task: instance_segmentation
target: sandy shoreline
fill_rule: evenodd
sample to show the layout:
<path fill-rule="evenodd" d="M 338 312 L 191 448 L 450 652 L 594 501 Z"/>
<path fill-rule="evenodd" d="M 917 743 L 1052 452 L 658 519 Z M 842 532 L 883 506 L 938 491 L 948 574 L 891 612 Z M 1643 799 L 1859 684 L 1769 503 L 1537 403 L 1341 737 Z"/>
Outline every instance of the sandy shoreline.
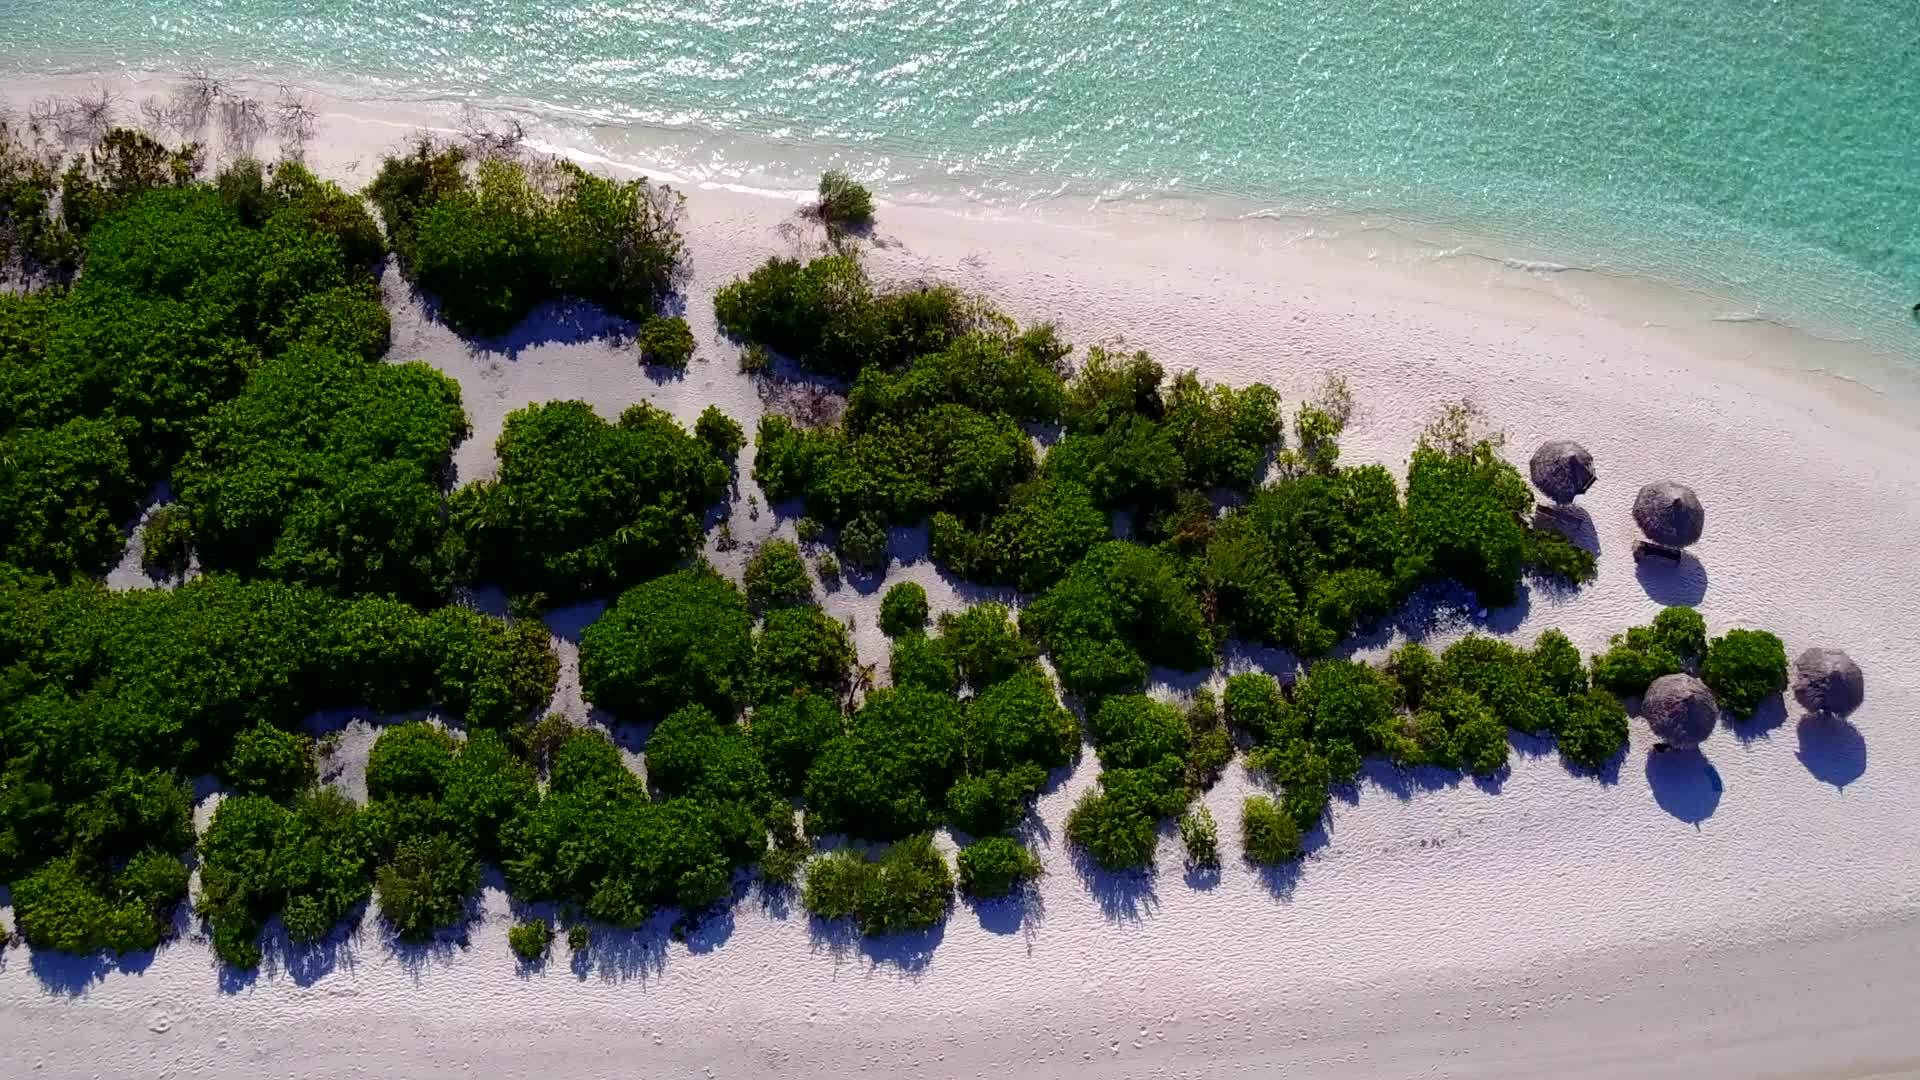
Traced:
<path fill-rule="evenodd" d="M 1380 769 L 1335 806 L 1327 844 L 1288 878 L 1261 876 L 1238 861 L 1239 802 L 1250 783 L 1237 765 L 1205 799 L 1220 820 L 1227 870 L 1208 888 L 1184 881 L 1172 839 L 1152 880 L 1082 875 L 1060 841 L 1061 821 L 1097 769 L 1089 759 L 1039 806 L 1045 878 L 1037 911 L 961 908 L 929 938 L 864 945 L 818 941 L 803 914 L 771 909 L 752 894 L 690 942 L 671 942 L 663 924 L 619 940 L 587 970 L 520 974 L 506 948 L 507 898 L 491 889 L 468 951 L 397 949 L 372 922 L 329 949 L 224 988 L 203 941 L 187 939 L 113 969 L 9 950 L 0 969 L 0 1073 L 56 1075 L 452 1075 L 484 1066 L 500 1075 L 1066 1075 L 1407 1075 L 1892 1074 L 1920 1067 L 1897 1006 L 1920 997 L 1920 793 L 1920 648 L 1910 628 L 1920 600 L 1910 538 L 1920 514 L 1920 438 L 1908 395 L 1806 371 L 1810 337 L 1756 324 L 1669 322 L 1657 306 L 1618 316 L 1568 278 L 1485 263 L 1407 264 L 1301 240 L 1281 222 L 1155 221 L 1116 214 L 974 213 L 886 204 L 869 264 L 880 279 L 939 277 L 979 291 L 1020 320 L 1054 319 L 1080 344 L 1120 335 L 1168 364 L 1239 384 L 1264 379 L 1295 402 L 1331 371 L 1347 374 L 1360 406 L 1343 457 L 1397 465 L 1441 402 L 1471 396 L 1523 454 L 1546 436 L 1576 436 L 1596 453 L 1602 480 L 1586 499 L 1601 550 L 1600 578 L 1572 597 L 1535 592 L 1485 625 L 1525 641 L 1556 625 L 1589 653 L 1666 602 L 1696 602 L 1716 634 L 1733 625 L 1774 629 L 1790 650 L 1838 644 L 1860 660 L 1870 684 L 1855 736 L 1778 712 L 1707 743 L 1714 774 L 1666 769 L 1641 729 L 1613 784 L 1575 776 L 1524 746 L 1497 793 L 1460 780 L 1402 786 Z M 426 359 L 459 380 L 475 433 L 455 457 L 461 478 L 487 474 L 504 415 L 528 402 L 581 396 L 606 415 L 648 399 L 688 421 L 713 402 L 751 428 L 763 407 L 713 326 L 712 290 L 766 258 L 812 242 L 786 199 L 694 183 L 688 190 L 689 316 L 705 362 L 657 384 L 603 337 L 476 348 L 425 318 L 395 273 L 385 277 L 397 359 Z M 432 108 L 323 101 L 309 162 L 353 187 L 415 126 L 455 119 Z M 1691 482 L 1708 507 L 1708 533 L 1679 572 L 1636 571 L 1627 508 L 1639 483 L 1665 474 Z M 830 592 L 828 611 L 858 617 L 861 659 L 885 663 L 872 594 Z M 583 716 L 569 639 L 590 610 L 555 617 L 566 662 L 557 705 Z M 748 509 L 745 479 L 732 530 L 746 544 L 793 525 Z M 963 599 L 920 561 L 889 572 L 926 585 L 938 608 Z M 22 102 L 51 89 L 16 82 L 5 96 Z M 746 552 L 709 553 L 736 574 Z"/>

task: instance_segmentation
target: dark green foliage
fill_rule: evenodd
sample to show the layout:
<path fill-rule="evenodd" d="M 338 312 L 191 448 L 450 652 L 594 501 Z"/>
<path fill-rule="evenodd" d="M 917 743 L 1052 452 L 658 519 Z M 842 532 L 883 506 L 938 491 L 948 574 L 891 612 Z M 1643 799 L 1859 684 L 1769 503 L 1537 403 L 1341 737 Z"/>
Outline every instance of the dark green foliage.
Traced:
<path fill-rule="evenodd" d="M 1250 796 L 1243 802 L 1242 825 L 1243 849 L 1248 859 L 1257 864 L 1268 866 L 1276 866 L 1299 857 L 1303 853 L 1301 832 L 1293 817 L 1283 811 L 1272 799 L 1260 796 Z"/>
<path fill-rule="evenodd" d="M 480 866 L 469 847 L 446 835 L 434 834 L 401 840 L 391 859 L 380 867 L 377 875 L 378 901 L 381 914 L 403 939 L 422 939 L 436 929 L 464 921 L 470 896 L 479 888 Z"/>
<path fill-rule="evenodd" d="M 141 530 L 141 568 L 150 574 L 172 577 L 182 576 L 189 567 L 194 544 L 192 518 L 185 508 L 176 503 L 156 508 L 148 517 Z"/>
<path fill-rule="evenodd" d="M 374 799 L 405 797 L 438 798 L 443 792 L 454 763 L 455 743 L 443 729 L 426 722 L 415 722 L 387 727 L 377 738 L 369 755 L 366 770 L 366 785 L 369 796 Z"/>
<path fill-rule="evenodd" d="M 1079 745 L 1079 728 L 1072 714 L 1059 704 L 1049 680 L 1037 667 L 1024 667 L 979 690 L 966 704 L 966 758 L 971 766 L 986 769 L 1003 769 L 1030 763 L 1049 770 L 1070 763 Z"/>
<path fill-rule="evenodd" d="M 1450 764 L 1483 777 L 1493 775 L 1506 765 L 1508 754 L 1505 728 L 1485 701 L 1470 691 L 1456 687 L 1448 687 L 1430 696 L 1415 721 L 1418 730 L 1436 732 L 1443 727 L 1447 734 L 1443 756 L 1436 752 L 1428 756 L 1435 764 Z"/>
<path fill-rule="evenodd" d="M 748 698 L 753 656 L 752 619 L 740 589 L 703 564 L 649 581 L 625 592 L 611 608 L 583 632 L 580 645 L 581 687 L 588 700 L 626 719 L 645 721 L 687 704 L 701 704 L 723 716 L 733 716 Z"/>
<path fill-rule="evenodd" d="M 955 693 L 961 688 L 961 678 L 955 657 L 943 638 L 929 636 L 923 632 L 912 632 L 894 639 L 890 647 L 889 670 L 892 684 L 897 687 L 916 687 L 942 693 Z"/>
<path fill-rule="evenodd" d="M 695 342 L 691 329 L 683 317 L 654 315 L 646 319 L 637 335 L 637 342 L 643 364 L 684 369 L 693 357 Z"/>
<path fill-rule="evenodd" d="M 1280 442 L 1283 426 L 1279 411 L 1279 397 L 1271 387 L 1257 383 L 1239 390 L 1220 384 L 1203 385 L 1194 371 L 1175 377 L 1161 424 L 1185 465 L 1186 481 L 1198 487 L 1222 487 L 1244 491 L 1256 486 L 1270 450 Z"/>
<path fill-rule="evenodd" d="M 1111 870 L 1143 868 L 1152 865 L 1157 842 L 1158 806 L 1153 798 L 1136 796 L 1132 787 L 1124 787 L 1117 791 L 1107 786 L 1122 776 L 1114 771 L 1102 773 L 1102 790 L 1088 793 L 1077 802 L 1067 818 L 1066 835 L 1069 842 L 1085 851 L 1098 864 Z"/>
<path fill-rule="evenodd" d="M 816 206 L 816 213 L 830 228 L 841 229 L 871 225 L 873 218 L 871 193 L 842 170 L 829 170 L 821 176 L 818 186 L 819 201 Z"/>
<path fill-rule="evenodd" d="M 495 731 L 474 729 L 462 744 L 445 779 L 440 800 L 442 815 L 451 835 L 484 858 L 498 859 L 500 838 L 510 825 L 538 805 L 540 795 L 534 770 L 529 764 L 514 755 L 505 738 Z"/>
<path fill-rule="evenodd" d="M 754 612 L 761 613 L 774 609 L 807 605 L 814 602 L 813 586 L 797 546 L 788 541 L 772 540 L 761 545 L 745 566 L 744 579 L 747 602 Z"/>
<path fill-rule="evenodd" d="M 232 747 L 220 770 L 225 781 L 240 793 L 264 795 L 282 802 L 317 782 L 313 740 L 305 735 L 264 724 L 257 724 L 237 734 Z"/>
<path fill-rule="evenodd" d="M 803 264 L 791 259 L 773 258 L 746 277 L 732 282 L 718 290 L 713 301 L 718 322 L 729 335 L 776 351 L 813 370 L 849 376 L 872 364 L 886 369 L 938 350 L 973 326 L 976 316 L 970 305 L 950 286 L 926 286 L 876 295 L 855 256 L 837 253 Z"/>
<path fill-rule="evenodd" d="M 491 335 L 509 331 L 539 303 L 560 296 L 580 297 L 631 319 L 647 315 L 668 292 L 685 246 L 677 231 L 683 200 L 669 189 L 641 180 L 622 183 L 595 176 L 568 162 L 526 164 L 502 159 L 483 160 L 469 177 L 465 152 L 421 142 L 410 154 L 388 158 L 366 194 L 380 210 L 396 249 L 415 283 L 438 298 L 444 319 L 461 333 Z"/>
<path fill-rule="evenodd" d="M 1623 696 L 1640 695 L 1655 678 L 1687 670 L 1701 661 L 1707 649 L 1705 622 L 1693 608 L 1676 606 L 1663 609 L 1650 626 L 1633 627 L 1612 639 L 1608 652 L 1593 659 L 1592 677 L 1595 684 Z"/>
<path fill-rule="evenodd" d="M 1559 734 L 1559 748 L 1566 761 L 1590 770 L 1599 770 L 1626 745 L 1630 734 L 1626 709 L 1613 694 L 1596 686 L 1569 700 L 1567 716 Z"/>
<path fill-rule="evenodd" d="M 809 833 L 844 833 L 871 839 L 894 839 L 931 828 L 938 820 L 945 793 L 959 771 L 964 756 L 962 706 L 949 696 L 911 688 L 876 690 L 849 720 L 847 732 L 830 741 L 812 764 L 805 783 Z"/>
<path fill-rule="evenodd" d="M 839 539 L 839 549 L 851 565 L 870 572 L 884 570 L 889 556 L 889 540 L 885 523 L 878 514 L 869 512 L 856 515 L 842 527 Z"/>
<path fill-rule="evenodd" d="M 962 831 L 975 836 L 988 836 L 1012 830 L 1027 814 L 1031 801 L 1045 785 L 1047 773 L 1040 766 L 1028 764 L 1002 771 L 992 770 L 964 776 L 955 782 L 946 794 L 946 809 L 954 825 Z"/>
<path fill-rule="evenodd" d="M 186 895 L 189 877 L 185 866 L 173 855 L 150 851 L 135 856 L 117 875 L 89 869 L 84 860 L 68 858 L 52 862 L 13 883 L 12 898 L 15 925 L 26 942 L 34 948 L 78 953 L 119 952 L 154 948 L 166 935 L 173 909 Z"/>
<path fill-rule="evenodd" d="M 756 707 L 749 721 L 748 736 L 776 789 L 788 795 L 799 794 L 808 769 L 823 748 L 845 730 L 844 718 L 836 701 L 829 696 L 805 691 L 793 693 Z"/>
<path fill-rule="evenodd" d="M 932 927 L 944 919 L 953 899 L 954 878 L 945 860 L 933 846 L 929 834 L 903 838 L 872 862 L 851 851 L 838 851 L 811 861 L 801 900 L 811 915 L 824 919 L 855 918 L 863 934 L 873 936 Z"/>
<path fill-rule="evenodd" d="M 68 232 L 56 210 L 59 182 L 54 165 L 45 161 L 22 141 L 20 129 L 10 121 L 0 121 L 0 271 L 17 271 L 25 282 L 64 280 L 76 267 L 81 248 L 81 240 Z"/>
<path fill-rule="evenodd" d="M 839 583 L 841 576 L 839 560 L 832 552 L 823 552 L 816 557 L 815 564 L 815 571 L 818 577 L 831 588 Z"/>
<path fill-rule="evenodd" d="M 1063 685 L 1074 694 L 1093 695 L 1125 691 L 1143 683 L 1150 664 L 1193 670 L 1210 664 L 1214 643 L 1202 611 L 1171 559 L 1153 550 L 1122 541 L 1099 544 L 1061 580 L 1022 612 L 1021 628 L 1050 653 Z"/>
<path fill-rule="evenodd" d="M 1059 580 L 1094 545 L 1110 538 L 1108 517 L 1084 486 L 1071 482 L 1043 478 L 1014 488 L 1006 508 L 986 521 L 979 530 L 969 529 L 959 517 L 946 512 L 933 516 L 930 543 L 933 560 L 963 578 L 990 584 L 1008 584 L 1028 593 L 1042 590 Z"/>
<path fill-rule="evenodd" d="M 1090 719 L 1090 728 L 1102 766 L 1107 769 L 1139 768 L 1151 765 L 1167 757 L 1183 759 L 1190 743 L 1188 728 L 1175 707 L 1139 694 L 1106 697 Z"/>
<path fill-rule="evenodd" d="M 77 156 L 61 178 L 61 214 L 68 233 L 83 238 L 98 222 L 136 202 L 142 194 L 157 189 L 185 185 L 197 176 L 200 168 L 200 146 L 188 143 L 171 150 L 144 132 L 114 127 L 106 132 L 82 159 Z"/>
<path fill-rule="evenodd" d="M 75 571 L 97 575 L 116 562 L 125 543 L 119 526 L 137 502 L 141 491 L 121 428 L 106 420 L 74 419 L 48 429 L 24 428 L 0 436 L 0 553 L 0 559 L 24 568 L 59 574 Z"/>
<path fill-rule="evenodd" d="M 1299 716 L 1281 697 L 1279 686 L 1272 677 L 1258 673 L 1244 673 L 1229 677 L 1226 683 L 1224 697 L 1225 720 L 1232 726 L 1247 732 L 1260 742 L 1280 742 L 1301 735 Z"/>
<path fill-rule="evenodd" d="M 961 405 L 982 414 L 1007 416 L 1022 422 L 1051 423 L 1060 419 L 1064 398 L 1062 372 L 1069 347 L 1059 340 L 1052 327 L 1043 325 L 1015 335 L 1010 322 L 961 335 L 939 350 L 914 356 L 909 367 L 897 373 L 877 366 L 863 369 L 849 396 L 846 424 L 850 430 L 869 431 L 888 419 L 906 419 L 945 404 Z"/>
<path fill-rule="evenodd" d="M 1401 704 L 1412 710 L 1419 710 L 1428 688 L 1437 685 L 1439 663 L 1430 650 L 1418 642 L 1409 641 L 1393 651 L 1387 663 L 1387 671 L 1399 687 Z"/>
<path fill-rule="evenodd" d="M 715 457 L 730 468 L 739 452 L 746 445 L 746 437 L 739 423 L 721 412 L 717 406 L 709 405 L 702 412 L 695 422 L 694 434 L 697 439 L 708 447 Z"/>
<path fill-rule="evenodd" d="M 845 627 L 814 606 L 770 610 L 754 638 L 753 681 L 756 701 L 775 701 L 803 688 L 835 696 L 845 687 L 856 658 Z"/>
<path fill-rule="evenodd" d="M 1294 701 L 1305 736 L 1325 745 L 1337 740 L 1353 746 L 1373 746 L 1376 731 L 1391 721 L 1395 713 L 1396 687 L 1383 673 L 1367 664 L 1349 660 L 1324 660 L 1313 665 L 1294 687 Z"/>
<path fill-rule="evenodd" d="M 1500 726 L 1542 735 L 1559 729 L 1564 720 L 1566 693 L 1580 689 L 1562 669 L 1557 678 L 1566 688 L 1555 686 L 1555 676 L 1526 651 L 1493 638 L 1471 635 L 1451 645 L 1442 655 L 1433 690 L 1461 689 L 1483 700 Z M 1563 640 L 1546 642 L 1548 660 L 1555 661 L 1562 653 Z"/>
<path fill-rule="evenodd" d="M 509 946 L 521 960 L 529 964 L 536 964 L 544 960 L 550 951 L 553 938 L 552 924 L 546 918 L 534 918 L 516 923 L 508 932 Z"/>
<path fill-rule="evenodd" d="M 913 582 L 898 582 L 888 588 L 882 599 L 879 616 L 879 624 L 883 632 L 890 637 L 897 637 L 924 629 L 928 621 L 929 607 L 927 595 L 923 587 Z"/>
<path fill-rule="evenodd" d="M 496 446 L 501 464 L 497 479 L 467 485 L 454 495 L 452 508 L 482 577 L 498 580 L 515 593 L 544 593 L 556 601 L 626 587 L 671 568 L 699 548 L 704 510 L 726 494 L 727 469 L 704 444 L 686 433 L 668 414 L 641 403 L 626 410 L 615 425 L 605 422 L 584 402 L 570 401 L 531 406 L 510 414 Z"/>
<path fill-rule="evenodd" d="M 1318 825 L 1330 802 L 1330 786 L 1334 780 L 1327 756 L 1306 739 L 1294 739 L 1287 742 L 1263 747 L 1250 758 L 1249 764 L 1268 773 L 1283 790 L 1280 806 L 1303 834 Z"/>
<path fill-rule="evenodd" d="M 288 809 L 262 796 L 235 796 L 222 800 L 199 844 L 201 885 L 196 910 L 212 922 L 215 953 L 227 964 L 248 969 L 261 961 L 257 937 L 266 918 L 281 913 L 290 937 L 297 942 L 314 940 L 327 932 L 370 893 L 374 840 L 364 812 L 330 788 L 307 792 Z"/>
<path fill-rule="evenodd" d="M 989 836 L 961 849 L 956 858 L 960 890 L 968 895 L 980 899 L 993 899 L 1007 896 L 1039 876 L 1042 871 L 1040 863 L 1031 851 L 1017 841 L 1007 837 Z"/>
<path fill-rule="evenodd" d="M 1033 645 L 1021 637 L 1013 623 L 1009 609 L 997 603 L 982 603 L 957 611 L 942 612 L 938 620 L 941 641 L 954 662 L 963 685 L 979 690 L 1033 667 L 1038 655 Z"/>
<path fill-rule="evenodd" d="M 677 710 L 657 725 L 646 744 L 646 764 L 649 782 L 666 796 L 691 796 L 710 801 L 738 801 L 757 808 L 772 804 L 774 793 L 766 768 L 744 730 L 733 724 L 722 724 L 704 707 L 692 705 Z"/>
<path fill-rule="evenodd" d="M 176 472 L 176 488 L 192 522 L 194 544 L 205 567 L 263 574 L 350 594 L 374 592 L 421 600 L 445 593 L 451 583 L 441 487 L 453 450 L 468 432 L 457 383 L 422 364 L 375 364 L 333 352 L 302 347 L 254 373 L 237 399 L 214 408 Z"/>
<path fill-rule="evenodd" d="M 1734 719 L 1747 719 L 1766 700 L 1782 691 L 1787 683 L 1788 663 L 1783 644 L 1777 636 L 1765 631 L 1734 629 L 1711 641 L 1701 665 L 1701 678 L 1713 692 L 1721 707 Z"/>

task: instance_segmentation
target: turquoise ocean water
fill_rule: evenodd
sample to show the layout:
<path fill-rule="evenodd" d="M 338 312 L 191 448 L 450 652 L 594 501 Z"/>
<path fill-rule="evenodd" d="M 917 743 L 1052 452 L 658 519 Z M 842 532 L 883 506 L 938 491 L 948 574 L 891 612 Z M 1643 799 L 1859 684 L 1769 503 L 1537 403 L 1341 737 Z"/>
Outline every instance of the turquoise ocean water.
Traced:
<path fill-rule="evenodd" d="M 637 141 L 710 173 L 715 162 L 764 174 L 771 157 L 797 176 L 832 158 L 896 191 L 941 189 L 1020 203 L 1050 197 L 1217 201 L 1229 208 L 1377 219 L 1484 239 L 1527 257 L 1702 286 L 1733 315 L 1781 319 L 1839 339 L 1860 339 L 1920 359 L 1920 324 L 1907 311 L 1920 296 L 1920 8 L 1910 0 L 1402 0 L 603 0 L 0 0 L 0 70 L 14 72 L 221 69 L 342 87 L 351 93 L 534 104 L 605 127 L 633 124 Z"/>

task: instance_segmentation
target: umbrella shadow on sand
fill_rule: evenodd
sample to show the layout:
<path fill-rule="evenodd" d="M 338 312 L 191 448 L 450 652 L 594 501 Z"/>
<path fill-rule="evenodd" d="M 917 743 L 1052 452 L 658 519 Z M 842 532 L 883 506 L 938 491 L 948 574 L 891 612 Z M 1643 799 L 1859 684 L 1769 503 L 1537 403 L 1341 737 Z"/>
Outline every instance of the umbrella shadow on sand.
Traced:
<path fill-rule="evenodd" d="M 1696 826 L 1713 815 L 1721 799 L 1723 785 L 1717 770 L 1697 749 L 1673 749 L 1661 752 L 1651 752 L 1647 755 L 1645 773 L 1656 803 L 1673 817 Z"/>
<path fill-rule="evenodd" d="M 1807 714 L 1800 719 L 1797 728 L 1799 747 L 1796 756 L 1815 778 L 1841 789 L 1863 776 L 1867 766 L 1867 746 L 1859 728 L 1846 719 L 1824 714 Z"/>

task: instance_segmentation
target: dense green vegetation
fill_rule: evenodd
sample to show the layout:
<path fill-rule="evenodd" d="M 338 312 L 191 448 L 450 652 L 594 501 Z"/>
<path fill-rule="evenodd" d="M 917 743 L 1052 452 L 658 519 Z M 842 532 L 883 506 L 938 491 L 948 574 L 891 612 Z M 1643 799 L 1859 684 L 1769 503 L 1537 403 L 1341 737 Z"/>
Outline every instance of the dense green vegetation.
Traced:
<path fill-rule="evenodd" d="M 932 845 L 930 836 L 923 834 L 901 840 L 872 861 L 846 848 L 817 858 L 808 863 L 802 898 L 807 911 L 818 918 L 830 920 L 851 918 L 865 935 L 875 935 L 921 929 L 935 925 L 944 918 L 953 901 L 954 877 L 945 860 Z"/>
<path fill-rule="evenodd" d="M 821 176 L 818 186 L 818 199 L 814 212 L 832 231 L 870 226 L 874 219 L 871 193 L 842 170 L 829 170 Z"/>
<path fill-rule="evenodd" d="M 495 335 L 511 329 L 541 302 L 563 296 L 585 299 L 631 319 L 645 319 L 668 293 L 685 248 L 678 231 L 684 200 L 670 189 L 641 179 L 622 183 L 593 175 L 568 162 L 526 162 L 496 156 L 474 161 L 464 147 L 435 145 L 424 138 L 407 154 L 388 158 L 366 194 L 378 209 L 401 264 L 417 285 L 437 299 L 444 319 L 463 334 Z"/>

